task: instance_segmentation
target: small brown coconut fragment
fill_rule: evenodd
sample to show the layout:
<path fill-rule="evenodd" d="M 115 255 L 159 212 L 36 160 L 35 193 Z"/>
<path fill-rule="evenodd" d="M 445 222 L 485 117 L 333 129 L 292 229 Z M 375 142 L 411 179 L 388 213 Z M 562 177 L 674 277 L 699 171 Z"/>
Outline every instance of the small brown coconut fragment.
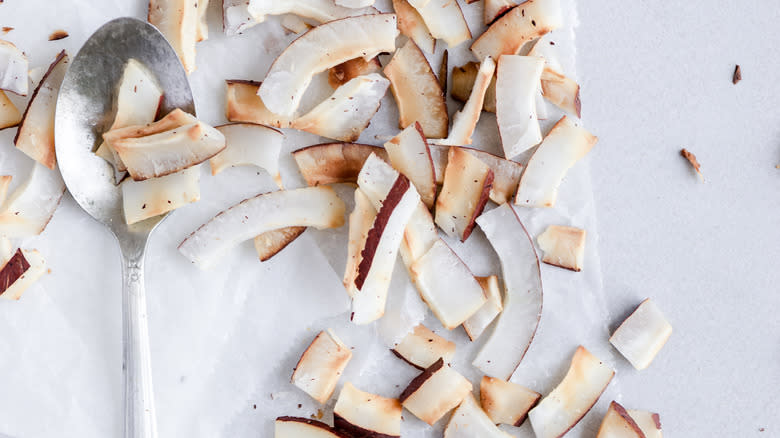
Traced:
<path fill-rule="evenodd" d="M 335 89 L 342 85 L 359 76 L 366 75 L 373 73 L 379 73 L 381 70 L 381 65 L 377 56 L 368 61 L 361 57 L 349 60 L 333 67 L 328 70 L 328 82 L 331 87 Z"/>
<path fill-rule="evenodd" d="M 456 348 L 456 344 L 438 335 L 422 324 L 419 324 L 399 342 L 391 352 L 401 359 L 418 369 L 424 370 L 432 365 L 440 358 L 449 363 L 454 356 Z"/>
<path fill-rule="evenodd" d="M 703 175 L 700 169 L 700 164 L 697 160 L 696 156 L 685 148 L 680 151 L 681 156 L 685 158 L 690 164 L 696 172 L 698 174 L 699 178 L 703 180 Z"/>
<path fill-rule="evenodd" d="M 292 154 L 307 184 L 311 186 L 336 183 L 356 183 L 358 174 L 367 158 L 373 153 L 387 162 L 387 154 L 383 148 L 369 145 L 353 143 L 326 143 L 306 147 L 293 152 Z"/>
<path fill-rule="evenodd" d="M 306 227 L 298 226 L 292 226 L 266 232 L 255 237 L 254 242 L 255 248 L 261 262 L 266 261 L 281 251 L 301 235 L 306 229 Z"/>
<path fill-rule="evenodd" d="M 302 355 L 292 375 L 291 382 L 320 403 L 326 403 L 331 396 L 341 375 L 352 357 L 352 352 L 335 334 L 332 329 L 321 331 L 315 338 Z"/>
<path fill-rule="evenodd" d="M 540 398 L 540 394 L 525 387 L 508 381 L 487 376 L 483 376 L 480 385 L 480 399 L 482 407 L 494 423 L 512 425 L 518 427 L 525 421 L 528 411 L 536 405 Z"/>
<path fill-rule="evenodd" d="M 48 40 L 49 41 L 54 41 L 63 39 L 68 37 L 70 35 L 65 30 L 59 29 L 60 30 L 56 30 L 49 35 Z"/>
<path fill-rule="evenodd" d="M 438 73 L 438 78 L 440 86 L 446 96 L 447 90 L 448 76 L 448 50 L 445 50 L 442 59 Z"/>
<path fill-rule="evenodd" d="M 440 359 L 411 381 L 399 398 L 403 407 L 420 419 L 432 426 L 448 412 L 458 406 L 464 398 L 471 395 L 472 384 L 464 377 L 444 363 L 443 359 Z"/>
<path fill-rule="evenodd" d="M 30 264 L 25 257 L 21 250 L 17 249 L 13 256 L 7 261 L 0 271 L 0 296 L 19 278 L 30 268 Z"/>
<path fill-rule="evenodd" d="M 9 26 L 5 26 L 0 29 L 2 29 L 2 33 L 5 34 L 9 33 L 10 31 L 14 30 L 14 28 Z M 0 3 L 2 3 L 1 0 Z"/>
<path fill-rule="evenodd" d="M 636 422 L 629 414 L 624 407 L 615 401 L 612 401 L 598 431 L 596 438 L 646 438 L 646 436 L 640 427 Z"/>
<path fill-rule="evenodd" d="M 0 298 L 15 300 L 19 300 L 23 293 L 46 272 L 46 265 L 44 259 L 38 251 L 34 250 L 17 250 L 14 254 L 0 269 Z"/>
<path fill-rule="evenodd" d="M 732 79 L 732 83 L 736 85 L 738 82 L 742 80 L 742 76 L 741 69 L 740 65 L 736 65 L 735 68 Z"/>
<path fill-rule="evenodd" d="M 537 238 L 540 247 L 544 253 L 543 262 L 552 265 L 578 272 L 582 269 L 584 257 L 584 252 L 586 237 L 586 231 L 575 227 L 561 226 L 551 225 L 541 234 Z"/>

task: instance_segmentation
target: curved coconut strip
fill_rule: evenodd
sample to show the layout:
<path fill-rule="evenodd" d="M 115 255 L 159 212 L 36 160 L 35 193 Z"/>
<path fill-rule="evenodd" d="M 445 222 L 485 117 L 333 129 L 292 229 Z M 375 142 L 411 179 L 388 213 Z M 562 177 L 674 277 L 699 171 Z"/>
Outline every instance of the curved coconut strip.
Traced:
<path fill-rule="evenodd" d="M 430 208 L 434 205 L 436 190 L 435 174 L 429 148 L 421 127 L 419 123 L 415 122 L 393 138 L 384 145 L 391 164 L 400 172 L 409 178 L 417 190 L 426 206 Z"/>
<path fill-rule="evenodd" d="M 268 231 L 259 235 L 254 238 L 254 246 L 261 262 L 266 261 L 281 251 L 301 235 L 306 229 L 306 227 L 298 226 L 288 227 Z"/>
<path fill-rule="evenodd" d="M 0 130 L 16 126 L 22 121 L 22 114 L 10 100 L 4 92 L 0 89 Z"/>
<path fill-rule="evenodd" d="M 450 148 L 448 155 L 448 160 L 442 189 L 436 200 L 435 219 L 436 224 L 449 236 L 464 241 L 469 237 L 475 225 L 475 220 L 482 212 L 488 200 L 494 177 L 492 170 L 486 164 L 464 149 L 460 148 Z"/>
<path fill-rule="evenodd" d="M 368 126 L 373 115 L 378 111 L 381 100 L 390 84 L 389 80 L 376 73 L 368 75 L 356 77 L 334 91 L 332 95 L 303 116 L 293 120 L 291 127 L 321 136 L 347 142 L 357 140 L 364 129 Z"/>
<path fill-rule="evenodd" d="M 541 78 L 542 93 L 545 98 L 561 109 L 580 118 L 581 114 L 580 85 L 577 82 L 550 68 L 546 67 L 543 71 Z"/>
<path fill-rule="evenodd" d="M 462 324 L 470 340 L 475 341 L 493 321 L 499 315 L 503 309 L 501 291 L 498 284 L 497 276 L 493 275 L 488 277 L 475 277 L 482 288 L 487 300 L 479 309 Z"/>
<path fill-rule="evenodd" d="M 341 227 L 344 223 L 345 205 L 330 187 L 309 187 L 293 190 L 286 190 L 261 194 L 243 201 L 223 211 L 191 233 L 179 246 L 179 251 L 194 264 L 201 268 L 206 268 L 211 265 L 232 248 L 240 243 L 270 230 L 293 226 L 312 226 L 319 229 Z"/>
<path fill-rule="evenodd" d="M 597 434 L 596 438 L 647 438 L 640 427 L 624 407 L 615 401 L 612 401 L 603 419 Z"/>
<path fill-rule="evenodd" d="M 280 417 L 275 420 L 274 434 L 274 438 L 349 438 L 348 436 L 341 433 L 332 428 L 325 423 L 316 420 L 297 417 Z"/>
<path fill-rule="evenodd" d="M 502 205 L 481 215 L 476 221 L 492 245 L 500 260 L 505 287 L 504 308 L 498 319 L 490 336 L 473 361 L 473 365 L 489 376 L 508 380 L 523 358 L 534 337 L 541 316 L 543 296 L 539 261 L 531 239 L 515 212 L 509 204 Z"/>
<path fill-rule="evenodd" d="M 530 158 L 520 181 L 515 199 L 515 204 L 527 207 L 551 207 L 555 204 L 558 188 L 567 171 L 580 159 L 592 149 L 599 139 L 583 128 L 577 125 L 565 115 L 551 130 Z"/>
<path fill-rule="evenodd" d="M 137 181 L 165 176 L 199 164 L 211 158 L 226 148 L 225 136 L 218 130 L 202 122 L 197 122 L 192 124 L 148 136 L 133 138 L 120 138 L 111 143 L 133 179 Z"/>
<path fill-rule="evenodd" d="M 399 248 L 401 244 L 404 229 L 420 200 L 419 195 L 406 177 L 399 175 L 380 207 L 371 229 L 367 234 L 354 282 L 357 289 L 352 300 L 352 322 L 356 324 L 366 324 L 381 318 L 384 314 L 388 291 Z"/>
<path fill-rule="evenodd" d="M 196 68 L 196 47 L 200 17 L 197 1 L 187 0 L 149 0 L 148 22 L 155 26 L 167 39 L 179 57 L 187 73 L 192 73 Z"/>
<path fill-rule="evenodd" d="M 0 207 L 3 207 L 4 202 L 5 202 L 8 190 L 13 177 L 10 175 L 2 175 L 0 178 Z"/>
<path fill-rule="evenodd" d="M 419 12 L 406 0 L 393 0 L 393 9 L 397 15 L 398 23 L 398 27 L 401 33 L 415 42 L 419 48 L 428 53 L 434 54 L 435 49 L 436 39 L 432 36 Z"/>
<path fill-rule="evenodd" d="M 335 89 L 345 84 L 351 80 L 360 76 L 369 75 L 375 73 L 380 73 L 382 68 L 378 56 L 366 61 L 363 57 L 359 57 L 347 61 L 331 68 L 328 71 L 328 82 L 331 87 Z"/>
<path fill-rule="evenodd" d="M 462 324 L 485 304 L 487 299 L 481 286 L 467 267 L 443 240 L 438 239 L 426 253 L 411 265 L 412 278 L 423 299 L 446 329 L 451 330 Z"/>
<path fill-rule="evenodd" d="M 28 74 L 29 64 L 27 58 L 22 51 L 11 42 L 0 40 L 0 90 L 6 90 L 22 96 L 26 96 L 28 92 Z"/>
<path fill-rule="evenodd" d="M 200 166 L 194 166 L 182 171 L 161 177 L 138 181 L 128 178 L 121 183 L 123 198 L 123 207 L 126 223 L 132 224 L 176 209 L 190 203 L 197 202 L 200 198 Z"/>
<path fill-rule="evenodd" d="M 277 130 L 266 126 L 247 123 L 234 123 L 215 127 L 225 137 L 226 148 L 210 159 L 211 172 L 213 176 L 230 166 L 253 165 L 265 169 L 281 189 L 282 183 L 279 167 L 279 160 L 284 134 Z"/>
<path fill-rule="evenodd" d="M 403 129 L 416 122 L 420 123 L 427 138 L 443 138 L 447 136 L 449 119 L 445 95 L 429 63 L 414 41 L 409 40 L 404 46 L 397 50 L 390 62 L 386 65 L 384 72 L 391 83 L 391 89 L 399 110 L 399 126 Z"/>
<path fill-rule="evenodd" d="M 518 384 L 495 378 L 483 376 L 480 385 L 480 399 L 483 408 L 493 423 L 510 425 L 518 427 L 523 423 L 527 416 L 528 411 L 536 405 L 542 395 Z"/>
<path fill-rule="evenodd" d="M 465 103 L 469 98 L 472 92 L 477 75 L 479 70 L 480 64 L 476 62 L 469 62 L 459 67 L 453 67 L 452 72 L 452 86 L 449 94 L 456 100 Z M 494 113 L 496 112 L 496 81 L 494 75 L 485 93 L 482 110 Z"/>
<path fill-rule="evenodd" d="M 432 365 L 441 358 L 448 363 L 453 359 L 456 348 L 456 344 L 438 335 L 422 324 L 419 324 L 398 343 L 395 346 L 391 351 L 398 357 L 419 370 L 424 370 Z"/>
<path fill-rule="evenodd" d="M 42 233 L 54 214 L 65 191 L 65 185 L 60 174 L 59 170 L 50 170 L 36 163 L 33 168 L 27 180 L 13 192 L 0 209 L 0 236 L 11 238 L 20 238 L 33 236 Z"/>
<path fill-rule="evenodd" d="M 448 412 L 458 406 L 464 398 L 471 395 L 472 385 L 468 380 L 448 365 L 444 364 L 441 358 L 411 381 L 399 398 L 404 408 L 429 425 L 433 425 Z"/>
<path fill-rule="evenodd" d="M 46 263 L 41 254 L 35 250 L 17 250 L 16 254 L 0 269 L 0 298 L 15 300 L 19 300 L 23 293 L 47 271 Z"/>
<path fill-rule="evenodd" d="M 278 128 L 284 128 L 289 127 L 291 121 L 291 117 L 283 117 L 269 111 L 257 93 L 261 83 L 259 82 L 240 80 L 226 80 L 227 89 L 226 98 L 226 116 L 229 121 L 234 122 L 242 122 L 266 125 Z"/>
<path fill-rule="evenodd" d="M 249 5 L 247 0 L 223 0 L 223 30 L 226 36 L 234 36 L 240 34 L 259 23 L 255 20 L 249 12 Z"/>
<path fill-rule="evenodd" d="M 445 0 L 408 0 L 411 5 L 415 8 L 423 19 L 432 36 L 435 38 L 444 40 L 451 49 L 472 38 L 470 30 L 460 7 L 457 1 Z"/>
<path fill-rule="evenodd" d="M 263 22 L 269 16 L 287 14 L 293 14 L 300 17 L 312 19 L 320 23 L 324 23 L 348 17 L 374 13 L 376 9 L 360 7 L 360 8 L 347 7 L 340 5 L 332 0 L 287 0 L 283 1 L 273 0 L 250 0 L 248 3 L 248 12 L 256 22 Z M 352 3 L 366 0 L 351 0 Z M 242 0 L 246 3 L 248 0 Z"/>
<path fill-rule="evenodd" d="M 453 125 L 447 138 L 442 140 L 434 140 L 435 143 L 446 145 L 470 145 L 472 141 L 471 137 L 475 129 L 483 108 L 484 100 L 489 86 L 494 76 L 496 69 L 496 65 L 491 57 L 486 57 L 482 62 L 479 69 L 470 95 L 463 108 L 454 115 Z"/>
<path fill-rule="evenodd" d="M 22 120 L 15 137 L 14 142 L 17 148 L 32 158 L 50 169 L 55 169 L 56 159 L 54 144 L 54 116 L 58 92 L 67 69 L 68 57 L 63 50 L 56 57 L 34 92 L 23 115 Z"/>
<path fill-rule="evenodd" d="M 528 416 L 536 436 L 540 438 L 557 438 L 562 436 L 577 424 L 598 400 L 615 374 L 613 370 L 583 347 L 579 346 L 572 359 L 570 367 L 566 375 L 554 390 L 540 401 L 538 405 L 529 412 Z"/>
<path fill-rule="evenodd" d="M 480 60 L 490 56 L 497 60 L 503 54 L 513 55 L 518 54 L 522 47 L 528 42 L 540 37 L 549 32 L 558 28 L 562 25 L 562 18 L 559 0 L 531 0 L 514 7 L 493 23 L 483 34 L 472 43 L 471 50 Z"/>
<path fill-rule="evenodd" d="M 358 57 L 370 59 L 383 52 L 393 52 L 395 48 L 395 39 L 398 34 L 395 14 L 376 14 L 345 18 L 329 22 L 312 29 L 291 43 L 274 62 L 257 93 L 270 111 L 286 117 L 293 116 L 300 103 L 302 97 L 312 79 L 313 75 L 351 59 Z M 273 0 L 273 3 L 286 3 Z"/>
<path fill-rule="evenodd" d="M 333 411 L 335 428 L 349 436 L 367 436 L 387 438 L 400 437 L 401 432 L 402 408 L 398 399 L 384 397 L 362 391 L 353 386 L 350 382 L 345 382 Z"/>
<path fill-rule="evenodd" d="M 352 357 L 352 352 L 335 334 L 332 330 L 328 329 L 319 333 L 304 352 L 298 362 L 291 377 L 291 382 L 323 405 L 331 396 L 341 375 Z"/>
<path fill-rule="evenodd" d="M 484 0 L 483 19 L 483 23 L 487 26 L 494 22 L 499 17 L 515 6 L 516 6 L 516 2 L 509 0 Z"/>
<path fill-rule="evenodd" d="M 347 254 L 347 259 L 343 281 L 346 290 L 350 298 L 354 298 L 357 288 L 354 283 L 358 273 L 358 268 L 362 259 L 361 251 L 362 252 L 369 232 L 373 225 L 376 218 L 377 212 L 373 205 L 360 188 L 357 188 L 354 193 L 355 205 L 353 212 L 349 216 L 349 224 Z"/>
<path fill-rule="evenodd" d="M 490 200 L 499 205 L 509 201 L 516 192 L 522 174 L 523 168 L 522 164 L 476 149 L 465 147 L 459 147 L 470 153 L 489 166 L 494 175 L 493 185 L 490 191 Z M 436 182 L 439 184 L 443 183 L 448 153 L 451 146 L 430 145 L 431 154 L 434 165 L 436 177 Z"/>
<path fill-rule="evenodd" d="M 444 432 L 443 438 L 511 438 L 512 436 L 500 430 L 482 409 L 472 395 L 468 394 L 463 400 L 460 405 L 454 412 L 451 417 Z"/>
<path fill-rule="evenodd" d="M 585 243 L 586 239 L 586 231 L 582 229 L 571 227 L 550 225 L 542 234 L 536 238 L 540 248 L 544 253 L 543 262 L 556 266 L 579 272 L 582 268 L 583 264 Z"/>
<path fill-rule="evenodd" d="M 373 153 L 383 160 L 387 160 L 387 155 L 384 149 L 380 147 L 362 144 L 348 143 L 326 143 L 302 148 L 292 153 L 298 167 L 306 182 L 310 186 L 338 183 L 357 183 L 359 174 L 369 156 Z"/>
<path fill-rule="evenodd" d="M 640 428 L 645 435 L 646 438 L 662 438 L 662 427 L 659 414 L 657 413 L 629 409 L 627 412 Z"/>
<path fill-rule="evenodd" d="M 502 55 L 498 62 L 498 72 L 496 84 L 496 116 L 503 150 L 506 158 L 511 159 L 540 143 L 543 139 L 537 116 L 536 101 L 541 76 L 544 66 L 544 60 L 540 58 L 514 55 Z"/>
<path fill-rule="evenodd" d="M 666 319 L 660 310 L 652 300 L 646 298 L 634 311 L 630 316 L 623 321 L 610 338 L 610 342 L 638 371 L 647 368 L 669 338 L 672 332 L 672 327 Z"/>

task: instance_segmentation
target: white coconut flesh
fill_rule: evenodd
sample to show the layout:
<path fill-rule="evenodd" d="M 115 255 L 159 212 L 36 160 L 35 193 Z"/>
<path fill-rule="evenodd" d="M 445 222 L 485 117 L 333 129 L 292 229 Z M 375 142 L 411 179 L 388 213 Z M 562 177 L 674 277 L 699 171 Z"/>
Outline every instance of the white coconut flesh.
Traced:
<path fill-rule="evenodd" d="M 266 126 L 247 123 L 236 123 L 215 127 L 225 137 L 226 148 L 209 160 L 211 168 L 212 175 L 216 175 L 228 167 L 251 165 L 264 169 L 274 180 L 281 189 L 282 184 L 279 166 L 279 159 L 284 138 L 284 134 L 277 130 Z"/>
<path fill-rule="evenodd" d="M 65 185 L 60 174 L 59 170 L 51 170 L 37 163 L 33 167 L 28 179 L 13 192 L 5 201 L 0 208 L 0 236 L 11 238 L 19 238 L 30 237 L 42 233 L 54 214 L 65 191 Z"/>
<path fill-rule="evenodd" d="M 435 38 L 444 40 L 449 47 L 453 48 L 470 39 L 472 36 L 467 23 L 458 2 L 447 0 L 408 0 L 411 5 L 415 8 L 423 19 L 432 36 Z"/>
<path fill-rule="evenodd" d="M 483 410 L 473 396 L 469 394 L 463 400 L 459 406 L 453 413 L 444 432 L 444 438 L 510 438 L 513 436 L 500 430 Z"/>
<path fill-rule="evenodd" d="M 413 330 L 404 337 L 392 350 L 394 354 L 416 368 L 423 370 L 431 366 L 441 357 L 447 364 L 453 359 L 456 349 L 456 344 L 440 336 L 422 324 L 418 324 Z"/>
<path fill-rule="evenodd" d="M 536 105 L 536 98 L 540 85 L 540 80 L 544 65 L 544 59 L 517 55 L 502 55 L 498 62 L 498 72 L 496 84 L 496 116 L 503 150 L 506 158 L 511 159 L 540 143 L 542 139 L 542 135 L 538 120 Z"/>
<path fill-rule="evenodd" d="M 463 322 L 463 327 L 472 342 L 480 337 L 485 330 L 501 312 L 503 308 L 502 301 L 502 296 L 497 277 L 494 275 L 487 277 L 475 277 L 482 288 L 487 300 L 473 315 Z"/>
<path fill-rule="evenodd" d="M 642 370 L 648 367 L 669 338 L 672 332 L 672 327 L 654 301 L 646 298 L 616 330 L 610 338 L 610 343 L 638 370 Z"/>
<path fill-rule="evenodd" d="M 428 208 L 433 207 L 436 194 L 436 185 L 434 169 L 429 147 L 419 123 L 415 122 L 393 138 L 384 145 L 392 166 L 401 173 L 408 177 L 420 194 L 422 200 Z"/>
<path fill-rule="evenodd" d="M 22 51 L 13 44 L 7 41 L 0 40 L 0 90 L 5 90 L 23 96 L 28 95 L 28 74 L 29 64 L 27 58 Z"/>
<path fill-rule="evenodd" d="M 132 224 L 176 209 L 190 203 L 197 202 L 200 198 L 200 166 L 194 166 L 184 170 L 158 178 L 153 178 L 142 181 L 136 181 L 131 178 L 126 178 L 120 185 L 123 198 L 123 209 L 126 222 Z"/>

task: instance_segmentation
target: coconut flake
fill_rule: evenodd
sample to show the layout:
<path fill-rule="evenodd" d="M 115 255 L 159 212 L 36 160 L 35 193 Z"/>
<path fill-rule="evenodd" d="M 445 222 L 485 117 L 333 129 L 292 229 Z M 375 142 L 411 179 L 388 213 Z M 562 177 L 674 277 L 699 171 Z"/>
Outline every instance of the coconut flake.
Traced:
<path fill-rule="evenodd" d="M 391 164 L 400 172 L 409 178 L 417 190 L 426 206 L 432 208 L 435 200 L 436 192 L 435 174 L 429 147 L 420 124 L 416 122 L 384 144 Z"/>
<path fill-rule="evenodd" d="M 302 148 L 292 153 L 298 167 L 307 184 L 311 186 L 336 183 L 357 183 L 359 174 L 369 156 L 375 154 L 382 159 L 386 159 L 386 151 L 380 147 L 362 144 L 348 143 L 326 143 Z"/>
<path fill-rule="evenodd" d="M 292 14 L 314 20 L 320 23 L 324 23 L 343 18 L 374 13 L 376 12 L 373 8 L 361 7 L 358 8 L 346 7 L 332 0 L 287 0 L 283 1 L 273 0 L 249 0 L 247 10 L 252 18 L 257 22 L 263 22 L 269 16 L 287 14 Z M 371 0 L 345 0 L 352 3 L 361 2 L 366 2 Z M 247 0 L 242 1 L 247 4 Z"/>
<path fill-rule="evenodd" d="M 22 114 L 10 100 L 4 92 L 0 89 L 0 130 L 16 126 L 22 121 Z"/>
<path fill-rule="evenodd" d="M 341 375 L 352 357 L 352 352 L 336 335 L 331 328 L 319 333 L 304 352 L 297 364 L 291 378 L 291 382 L 323 405 L 331 396 Z"/>
<path fill-rule="evenodd" d="M 478 310 L 463 323 L 463 327 L 472 342 L 476 340 L 500 313 L 503 309 L 501 292 L 498 283 L 497 276 L 493 275 L 488 277 L 475 277 L 482 288 L 487 300 Z"/>
<path fill-rule="evenodd" d="M 502 55 L 516 55 L 526 43 L 542 36 L 549 32 L 558 28 L 562 25 L 562 18 L 559 0 L 530 0 L 511 9 L 497 20 L 478 38 L 472 43 L 471 48 L 477 59 L 481 60 L 488 56 L 498 59 Z"/>
<path fill-rule="evenodd" d="M 610 338 L 610 342 L 638 371 L 647 368 L 669 338 L 672 332 L 672 327 L 666 319 L 660 310 L 652 300 L 646 299 L 638 306 L 630 316 L 623 321 Z"/>
<path fill-rule="evenodd" d="M 184 170 L 158 178 L 154 178 L 141 181 L 135 181 L 131 178 L 125 179 L 121 184 L 125 219 L 128 224 L 132 224 L 156 216 L 163 214 L 193 202 L 197 202 L 200 198 L 200 166 L 194 166 Z"/>
<path fill-rule="evenodd" d="M 423 370 L 433 365 L 437 360 L 442 359 L 448 364 L 453 358 L 456 348 L 456 344 L 438 335 L 422 324 L 418 324 L 391 350 L 395 355 L 416 368 Z"/>
<path fill-rule="evenodd" d="M 373 436 L 386 438 L 400 437 L 401 431 L 402 407 L 398 399 L 384 397 L 362 391 L 353 386 L 350 382 L 346 382 L 341 391 L 337 402 L 334 408 L 334 421 L 336 429 L 351 436 Z"/>
<path fill-rule="evenodd" d="M 36 250 L 17 250 L 16 254 L 8 261 L 5 263 L 0 271 L 0 298 L 15 300 L 19 300 L 24 292 L 44 274 L 47 270 L 45 261 L 40 253 Z"/>
<path fill-rule="evenodd" d="M 580 228 L 551 225 L 540 235 L 537 238 L 540 248 L 544 253 L 543 262 L 556 266 L 579 272 L 582 269 L 584 257 L 584 250 L 586 238 L 586 231 Z"/>
<path fill-rule="evenodd" d="M 26 96 L 28 92 L 28 72 L 29 64 L 27 58 L 24 53 L 11 42 L 0 40 L 0 90 L 6 90 L 22 96 Z"/>
<path fill-rule="evenodd" d="M 360 76 L 369 75 L 375 73 L 380 73 L 382 68 L 378 56 L 366 61 L 363 57 L 359 57 L 344 62 L 329 69 L 328 72 L 328 82 L 331 87 L 335 89 L 345 84 L 351 80 Z"/>
<path fill-rule="evenodd" d="M 280 417 L 276 419 L 274 427 L 274 438 L 349 438 L 348 436 L 341 433 L 332 428 L 325 423 L 316 420 L 297 417 Z"/>
<path fill-rule="evenodd" d="M 432 36 L 435 38 L 444 40 L 451 49 L 472 38 L 470 30 L 460 7 L 457 1 L 445 0 L 408 0 L 411 5 L 415 8 L 423 19 Z"/>
<path fill-rule="evenodd" d="M 227 80 L 226 107 L 226 116 L 229 121 L 234 122 L 242 122 L 266 125 L 278 128 L 288 128 L 292 119 L 291 117 L 285 117 L 272 113 L 265 105 L 260 97 L 257 93 L 261 83 L 259 82 L 240 80 Z"/>
<path fill-rule="evenodd" d="M 401 33 L 415 42 L 419 48 L 428 53 L 434 53 L 435 49 L 436 39 L 432 36 L 419 12 L 406 0 L 393 0 L 393 8 L 397 16 L 398 22 L 398 27 Z"/>
<path fill-rule="evenodd" d="M 266 126 L 247 123 L 234 123 L 215 127 L 224 136 L 226 145 L 225 149 L 210 159 L 211 172 L 214 176 L 226 168 L 234 166 L 252 165 L 266 170 L 281 189 L 282 183 L 279 167 L 279 160 L 284 134 L 277 130 Z"/>
<path fill-rule="evenodd" d="M 433 425 L 448 412 L 458 406 L 464 398 L 471 395 L 472 385 L 468 380 L 443 362 L 441 358 L 411 381 L 399 398 L 404 408 L 429 425 Z"/>
<path fill-rule="evenodd" d="M 179 57 L 187 74 L 192 73 L 196 68 L 196 47 L 200 17 L 197 1 L 189 0 L 149 0 L 149 6 L 148 21 L 157 28 L 164 35 Z"/>
<path fill-rule="evenodd" d="M 347 259 L 343 281 L 346 290 L 350 298 L 354 298 L 357 288 L 354 283 L 358 273 L 358 268 L 362 259 L 361 251 L 362 253 L 369 232 L 373 225 L 376 218 L 377 212 L 372 203 L 359 187 L 354 191 L 355 207 L 349 217 L 348 245 L 347 246 Z"/>
<path fill-rule="evenodd" d="M 612 401 L 603 419 L 597 434 L 596 438 L 647 438 L 639 426 L 622 405 L 614 401 Z"/>
<path fill-rule="evenodd" d="M 54 214 L 65 191 L 65 185 L 60 174 L 59 170 L 51 170 L 37 163 L 33 167 L 28 179 L 11 194 L 0 209 L 0 236 L 11 238 L 20 238 L 33 236 L 42 233 Z"/>
<path fill-rule="evenodd" d="M 482 409 L 472 395 L 468 394 L 463 400 L 460 405 L 452 415 L 444 432 L 444 438 L 511 438 L 512 436 L 500 430 Z"/>
<path fill-rule="evenodd" d="M 277 229 L 265 232 L 255 237 L 254 242 L 255 249 L 261 262 L 266 261 L 281 251 L 301 235 L 306 229 L 306 227 L 298 226 L 294 226 Z"/>
<path fill-rule="evenodd" d="M 483 408 L 493 423 L 510 425 L 518 427 L 525 421 L 528 411 L 536 405 L 540 398 L 540 394 L 521 385 L 492 377 L 483 376 L 480 385 L 480 399 Z"/>
<path fill-rule="evenodd" d="M 435 222 L 448 236 L 465 241 L 470 235 L 475 225 L 475 220 L 482 212 L 488 200 L 494 177 L 492 170 L 484 163 L 466 150 L 459 148 L 450 148 L 448 155 L 448 162 L 445 173 L 442 189 L 436 201 L 436 207 Z"/>
<path fill-rule="evenodd" d="M 512 55 L 502 55 L 499 59 L 496 86 L 496 114 L 502 146 L 506 158 L 511 159 L 540 143 L 542 139 L 536 108 L 536 98 L 545 61 L 541 58 Z"/>
<path fill-rule="evenodd" d="M 519 163 L 476 149 L 465 147 L 461 147 L 490 167 L 494 174 L 493 184 L 489 194 L 490 200 L 499 205 L 510 201 L 513 195 L 516 193 L 523 169 L 523 165 Z M 454 146 L 430 145 L 430 149 L 436 177 L 436 182 L 439 184 L 443 183 L 449 149 Z"/>

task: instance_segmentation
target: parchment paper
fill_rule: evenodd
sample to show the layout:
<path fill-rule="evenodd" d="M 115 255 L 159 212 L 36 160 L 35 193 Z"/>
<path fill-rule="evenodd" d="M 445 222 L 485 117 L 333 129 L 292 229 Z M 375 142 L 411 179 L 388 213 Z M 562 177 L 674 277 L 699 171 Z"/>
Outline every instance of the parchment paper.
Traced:
<path fill-rule="evenodd" d="M 386 316 L 377 324 L 357 328 L 348 322 L 349 302 L 340 281 L 345 262 L 347 227 L 328 231 L 310 230 L 273 259 L 260 264 L 250 241 L 240 246 L 209 272 L 198 271 L 177 252 L 176 245 L 191 231 L 225 207 L 276 186 L 261 169 L 231 168 L 212 178 L 206 167 L 201 178 L 202 201 L 176 211 L 153 233 L 145 265 L 156 402 L 160 437 L 271 437 L 276 415 L 310 416 L 322 409 L 324 421 L 330 421 L 335 397 L 323 407 L 288 382 L 293 368 L 301 353 L 320 329 L 333 328 L 355 353 L 340 383 L 351 381 L 359 388 L 386 396 L 397 396 L 417 372 L 390 354 L 387 348 L 420 321 L 459 345 L 453 366 L 478 386 L 480 375 L 470 364 L 481 342 L 470 343 L 461 328 L 447 333 L 419 299 L 399 258 L 394 275 Z M 40 249 L 52 270 L 18 302 L 0 300 L 0 433 L 16 438 L 64 436 L 105 437 L 122 435 L 120 273 L 118 248 L 109 232 L 86 215 L 67 194 L 44 234 L 19 243 L 24 247 Z M 597 248 L 596 222 L 587 159 L 573 167 L 561 187 L 557 206 L 547 210 L 517 209 L 534 238 L 550 224 L 573 225 L 588 230 L 586 265 L 581 274 L 543 265 L 544 311 L 537 337 L 513 379 L 546 395 L 564 375 L 576 346 L 582 344 L 608 363 L 619 360 L 607 342 L 607 324 L 613 322 L 605 310 Z M 88 1 L 6 0 L 0 7 L 0 25 L 16 28 L 4 36 L 27 52 L 31 67 L 45 67 L 63 47 L 73 56 L 91 33 L 109 19 L 124 16 L 146 17 L 146 2 L 139 0 Z M 276 18 L 230 39 L 221 34 L 221 1 L 212 0 L 209 13 L 210 40 L 198 45 L 198 69 L 191 77 L 199 118 L 214 125 L 224 123 L 224 79 L 262 79 L 274 58 L 296 36 L 285 34 Z M 477 275 L 501 274 L 495 255 L 478 228 L 466 244 L 447 240 Z M 13 129 L 0 132 L 0 174 L 14 174 L 13 189 L 26 177 L 32 162 L 12 146 Z M 380 145 L 397 132 L 395 104 L 389 91 L 379 111 L 359 142 Z M 567 26 L 553 35 L 565 73 L 574 77 L 574 31 L 576 16 L 574 0 L 563 0 Z M 287 152 L 326 140 L 307 134 L 287 130 L 282 177 L 289 188 L 304 184 Z M 616 378 L 597 406 L 569 436 L 592 436 L 618 387 Z M 473 146 L 499 154 L 500 150 L 494 116 L 483 112 Z M 446 417 L 432 429 L 405 411 L 402 432 L 407 437 L 440 436 Z M 474 36 L 482 32 L 482 3 L 461 4 Z M 315 81 L 303 105 L 311 105 L 329 92 L 321 77 Z M 450 68 L 472 60 L 466 43 L 450 52 Z M 67 39 L 48 43 L 48 34 L 60 28 L 70 33 Z M 527 422 L 523 427 L 506 429 L 517 436 L 534 436 Z M 351 208 L 352 188 L 344 186 L 336 188 Z M 437 72 L 444 44 L 440 43 L 435 55 L 428 57 Z M 561 114 L 548 104 L 547 130 Z M 390 11 L 389 1 L 377 1 L 377 9 Z M 449 100 L 451 114 L 462 105 Z M 27 99 L 12 98 L 22 109 Z"/>

